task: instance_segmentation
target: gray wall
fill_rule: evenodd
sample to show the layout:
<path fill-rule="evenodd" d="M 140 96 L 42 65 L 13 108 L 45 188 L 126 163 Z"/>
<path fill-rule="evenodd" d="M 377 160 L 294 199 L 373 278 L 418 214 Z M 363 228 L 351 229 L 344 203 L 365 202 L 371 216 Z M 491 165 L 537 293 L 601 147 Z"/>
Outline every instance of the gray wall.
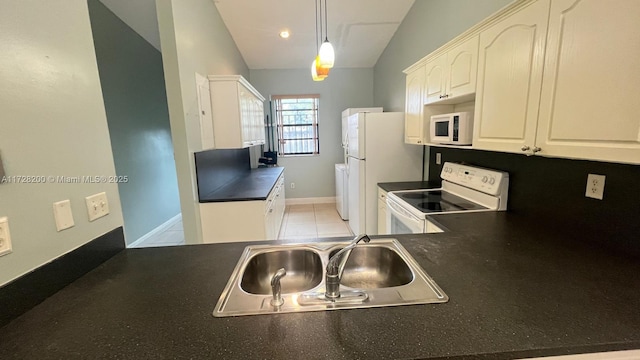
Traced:
<path fill-rule="evenodd" d="M 374 67 L 374 100 L 378 106 L 384 106 L 385 111 L 404 111 L 405 95 L 405 75 L 401 72 L 406 68 L 474 25 L 513 1 L 514 0 L 416 0 L 390 42 Z"/>
<path fill-rule="evenodd" d="M 128 176 L 128 182 L 118 184 L 122 205 L 126 242 L 130 244 L 160 225 L 180 213 L 180 207 L 164 80 L 161 53 L 123 22 L 98 0 L 88 0 L 94 42 L 116 171 L 119 176 Z"/>
<path fill-rule="evenodd" d="M 30 175 L 47 176 L 115 176 L 115 171 L 94 49 L 86 1 L 3 1 L 0 13 L 0 147 L 6 175 L 11 176 Z M 13 248 L 13 253 L 0 257 L 0 286 L 122 225 L 123 221 L 117 185 L 113 183 L 60 183 L 48 180 L 40 184 L 17 183 L 0 184 L 0 216 L 8 216 Z M 110 214 L 93 222 L 88 221 L 85 197 L 102 191 L 106 192 L 110 207 Z M 52 203 L 66 199 L 70 199 L 75 226 L 61 232 L 56 231 Z"/>
<path fill-rule="evenodd" d="M 309 69 L 273 70 L 251 70 L 250 81 L 259 92 L 268 99 L 272 95 L 311 94 L 320 94 L 319 107 L 319 121 L 320 155 L 316 156 L 279 157 L 278 164 L 285 167 L 285 177 L 287 198 L 335 197 L 335 164 L 344 162 L 341 144 L 341 113 L 344 109 L 352 107 L 373 107 L 373 69 L 343 69 L 333 68 L 328 78 L 321 82 L 313 82 Z M 296 183 L 296 189 L 289 188 L 291 181 Z M 269 112 L 269 105 L 267 100 L 265 110 Z"/>
<path fill-rule="evenodd" d="M 224 75 L 237 74 L 249 79 L 249 70 L 219 14 L 212 0 L 157 0 L 156 4 L 159 26 L 172 137 L 173 142 L 183 223 L 186 243 L 198 243 L 202 241 L 194 160 L 194 152 L 200 151 L 198 107 L 195 74 L 208 75 Z"/>

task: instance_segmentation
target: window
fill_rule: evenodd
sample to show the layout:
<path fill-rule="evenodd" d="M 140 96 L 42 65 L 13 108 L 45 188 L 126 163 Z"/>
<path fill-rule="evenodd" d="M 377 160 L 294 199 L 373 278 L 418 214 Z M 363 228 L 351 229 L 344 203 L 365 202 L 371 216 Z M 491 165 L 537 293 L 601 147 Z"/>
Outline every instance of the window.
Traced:
<path fill-rule="evenodd" d="M 319 95 L 275 95 L 271 97 L 275 111 L 275 117 L 277 125 L 278 143 L 278 151 L 279 155 L 314 155 L 319 153 L 318 116 Z"/>

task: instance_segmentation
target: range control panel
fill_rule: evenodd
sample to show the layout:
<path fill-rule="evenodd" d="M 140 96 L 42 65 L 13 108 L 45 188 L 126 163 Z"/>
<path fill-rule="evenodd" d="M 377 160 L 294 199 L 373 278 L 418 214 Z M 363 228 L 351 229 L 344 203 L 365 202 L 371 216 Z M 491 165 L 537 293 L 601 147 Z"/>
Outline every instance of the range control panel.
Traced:
<path fill-rule="evenodd" d="M 508 178 L 508 173 L 494 170 L 469 166 L 456 163 L 445 162 L 441 174 L 441 178 L 444 180 L 483 192 L 492 195 L 498 195 L 501 190 L 501 186 Z"/>

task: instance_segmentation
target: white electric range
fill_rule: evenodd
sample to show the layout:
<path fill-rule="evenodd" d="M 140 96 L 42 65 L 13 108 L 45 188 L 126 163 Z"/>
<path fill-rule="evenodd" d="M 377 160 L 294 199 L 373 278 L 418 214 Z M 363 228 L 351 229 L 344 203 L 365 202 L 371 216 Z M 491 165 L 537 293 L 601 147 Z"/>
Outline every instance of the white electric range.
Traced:
<path fill-rule="evenodd" d="M 507 200 L 509 181 L 508 173 L 504 172 L 455 163 L 445 162 L 441 173 L 442 183 L 441 188 L 389 192 L 387 196 L 387 230 L 390 234 L 443 232 L 438 226 L 428 220 L 427 216 L 436 214 L 491 211 L 503 211 L 507 209 Z"/>

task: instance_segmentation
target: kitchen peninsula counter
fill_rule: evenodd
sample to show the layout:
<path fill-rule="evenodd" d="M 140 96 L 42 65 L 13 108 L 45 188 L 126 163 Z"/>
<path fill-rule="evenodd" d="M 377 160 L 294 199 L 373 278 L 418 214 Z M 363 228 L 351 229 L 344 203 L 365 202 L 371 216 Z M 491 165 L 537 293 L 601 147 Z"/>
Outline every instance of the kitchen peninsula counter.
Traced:
<path fill-rule="evenodd" d="M 221 318 L 214 318 L 211 313 L 247 242 L 158 248 L 126 249 L 7 325 L 0 329 L 0 359 L 71 359 L 104 358 L 137 359 L 145 358 L 276 359 L 386 359 L 409 358 L 436 359 L 501 359 L 640 348 L 640 261 L 583 241 L 580 232 L 560 231 L 553 225 L 536 223 L 512 213 L 484 212 L 434 216 L 443 226 L 457 230 L 443 233 L 388 236 L 397 238 L 450 298 L 448 303 L 363 309 Z"/>
<path fill-rule="evenodd" d="M 267 167 L 248 170 L 242 175 L 220 187 L 204 193 L 200 196 L 199 203 L 216 202 L 266 200 L 269 194 L 276 184 L 277 180 L 284 171 L 284 167 Z"/>

